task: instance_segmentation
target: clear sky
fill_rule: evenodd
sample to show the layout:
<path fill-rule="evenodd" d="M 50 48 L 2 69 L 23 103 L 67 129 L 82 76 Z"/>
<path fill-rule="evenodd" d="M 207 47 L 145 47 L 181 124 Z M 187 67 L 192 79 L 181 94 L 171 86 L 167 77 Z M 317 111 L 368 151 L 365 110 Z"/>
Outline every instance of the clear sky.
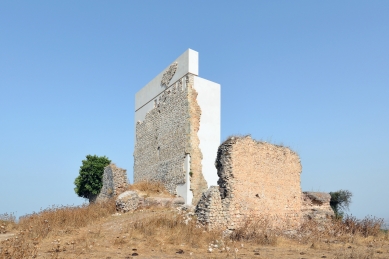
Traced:
<path fill-rule="evenodd" d="M 87 154 L 106 155 L 120 167 L 126 168 L 131 182 L 133 178 L 134 126 L 134 94 L 152 79 L 188 48 L 198 51 L 200 64 L 199 75 L 204 78 L 222 84 L 222 140 L 232 134 L 251 134 L 254 138 L 289 146 L 300 155 L 303 168 L 301 178 L 302 190 L 331 192 L 345 188 L 354 194 L 349 213 L 359 217 L 370 215 L 389 219 L 389 1 L 138 1 L 4 1 L 0 3 L 0 213 L 13 212 L 20 216 L 52 205 L 80 204 L 85 201 L 75 195 L 73 183 L 82 161 Z"/>

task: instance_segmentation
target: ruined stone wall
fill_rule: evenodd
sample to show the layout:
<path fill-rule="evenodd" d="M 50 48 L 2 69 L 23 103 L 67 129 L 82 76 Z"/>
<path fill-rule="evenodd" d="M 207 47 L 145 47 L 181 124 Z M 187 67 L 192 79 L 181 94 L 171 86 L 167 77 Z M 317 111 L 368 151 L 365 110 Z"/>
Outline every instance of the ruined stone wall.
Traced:
<path fill-rule="evenodd" d="M 330 205 L 331 197 L 329 193 L 317 192 L 302 192 L 302 212 L 303 218 L 309 220 L 313 219 L 319 222 L 324 222 L 329 219 L 335 215 Z"/>
<path fill-rule="evenodd" d="M 225 226 L 227 222 L 225 213 L 227 213 L 223 209 L 221 197 L 220 192 L 218 186 L 211 186 L 202 196 L 196 207 L 195 211 L 197 215 L 198 221 L 208 226 L 212 229 L 221 226 Z"/>
<path fill-rule="evenodd" d="M 102 178 L 103 185 L 101 190 L 99 194 L 96 198 L 96 201 L 103 201 L 110 198 L 115 197 L 115 196 L 120 194 L 126 190 L 128 182 L 127 181 L 127 175 L 126 170 L 118 167 L 114 164 L 111 164 L 104 168 L 103 179 Z"/>
<path fill-rule="evenodd" d="M 197 204 L 202 192 L 207 189 L 207 184 L 202 174 L 201 162 L 202 156 L 199 146 L 199 140 L 197 135 L 201 113 L 201 110 L 196 101 L 197 94 L 193 87 L 193 75 L 189 74 L 179 80 L 169 88 L 165 90 L 161 96 L 155 102 L 155 107 L 147 114 L 142 122 L 138 122 L 136 126 L 136 142 L 134 154 L 134 182 L 146 180 L 161 181 L 170 193 L 175 194 L 177 185 L 185 183 L 185 177 L 184 164 L 186 154 L 190 154 L 191 160 L 191 178 L 190 188 L 193 193 L 193 204 Z"/>
<path fill-rule="evenodd" d="M 206 223 L 210 221 L 211 215 L 221 215 L 214 217 L 217 222 L 211 222 L 211 227 L 223 226 L 229 229 L 235 229 L 250 218 L 265 217 L 271 220 L 275 227 L 286 228 L 296 226 L 301 222 L 301 198 L 300 175 L 302 169 L 298 155 L 288 148 L 254 140 L 249 137 L 231 137 L 219 147 L 216 163 L 219 178 L 218 182 L 221 207 L 213 205 L 211 201 L 218 203 L 214 191 L 204 194 L 199 204 L 205 204 L 203 209 L 198 206 L 196 210 L 200 222 Z"/>

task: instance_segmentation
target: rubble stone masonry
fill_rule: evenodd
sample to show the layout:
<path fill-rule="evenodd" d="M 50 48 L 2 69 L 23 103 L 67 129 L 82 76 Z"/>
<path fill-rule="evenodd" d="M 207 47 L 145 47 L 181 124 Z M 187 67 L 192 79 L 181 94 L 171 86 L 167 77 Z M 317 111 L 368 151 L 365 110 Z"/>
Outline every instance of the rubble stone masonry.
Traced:
<path fill-rule="evenodd" d="M 300 184 L 301 165 L 299 156 L 289 148 L 253 140 L 249 135 L 245 137 L 231 137 L 220 145 L 215 163 L 219 175 L 218 187 L 211 187 L 202 197 L 196 209 L 199 221 L 212 227 L 225 227 L 229 229 L 236 229 L 248 219 L 258 217 L 267 217 L 275 227 L 286 228 L 297 226 L 301 221 L 302 196 Z"/>
<path fill-rule="evenodd" d="M 110 198 L 114 197 L 120 194 L 126 190 L 128 183 L 126 170 L 118 167 L 114 164 L 111 164 L 104 168 L 103 179 L 102 178 L 103 185 L 101 190 L 99 194 L 96 198 L 96 201 L 103 201 Z"/>
<path fill-rule="evenodd" d="M 197 94 L 193 87 L 193 75 L 187 74 L 163 92 L 155 103 L 154 109 L 147 113 L 144 120 L 136 123 L 136 142 L 134 154 L 134 182 L 146 180 L 158 181 L 162 182 L 170 193 L 176 194 L 177 185 L 181 184 L 185 184 L 185 175 L 184 164 L 186 155 L 190 154 L 190 166 L 191 170 L 190 189 L 193 193 L 193 204 L 197 204 L 203 192 L 207 190 L 207 184 L 202 174 L 201 162 L 202 158 L 202 154 L 199 148 L 199 139 L 197 133 L 199 129 L 201 110 L 196 100 Z"/>
<path fill-rule="evenodd" d="M 315 220 L 320 223 L 325 223 L 327 219 L 331 218 L 335 215 L 330 205 L 331 196 L 329 193 L 317 192 L 303 192 L 302 197 L 302 214 L 304 219 L 311 220 Z"/>

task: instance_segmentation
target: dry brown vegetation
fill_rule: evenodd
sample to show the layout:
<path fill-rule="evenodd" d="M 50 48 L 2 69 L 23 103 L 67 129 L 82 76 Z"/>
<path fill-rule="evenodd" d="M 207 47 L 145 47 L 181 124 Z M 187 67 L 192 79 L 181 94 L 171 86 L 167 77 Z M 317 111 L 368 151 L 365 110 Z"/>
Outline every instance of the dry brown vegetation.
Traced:
<path fill-rule="evenodd" d="M 147 196 L 160 196 L 160 197 L 164 196 L 169 197 L 173 197 L 161 182 L 153 181 L 140 181 L 142 182 L 138 182 L 131 185 L 131 184 L 128 185 L 127 190 L 135 190 L 139 191 L 143 193 Z"/>
<path fill-rule="evenodd" d="M 56 236 L 66 234 L 71 234 L 76 232 L 81 228 L 110 215 L 115 212 L 115 203 L 111 201 L 110 202 L 79 206 L 75 207 L 69 206 L 57 207 L 53 207 L 43 210 L 43 211 L 22 217 L 17 224 L 13 221 L 14 227 L 16 231 L 15 236 L 9 238 L 1 242 L 0 258 L 35 258 L 40 244 L 43 240 L 52 236 Z"/>
<path fill-rule="evenodd" d="M 4 213 L 6 214 L 0 214 L 0 234 L 4 234 L 8 232 L 13 230 L 15 228 L 16 224 L 15 222 L 16 220 L 15 216 L 12 214 Z"/>
<path fill-rule="evenodd" d="M 185 211 L 169 208 L 155 208 L 140 209 L 132 213 L 120 214 L 115 213 L 115 204 L 112 200 L 105 203 L 100 203 L 75 207 L 54 207 L 21 218 L 17 224 L 13 217 L 1 221 L 15 235 L 0 243 L 0 259 L 39 258 L 132 258 L 136 256 L 142 258 L 298 258 L 389 258 L 389 246 L 388 233 L 381 230 L 382 220 L 371 217 L 360 220 L 353 217 L 346 217 L 342 220 L 333 220 L 330 224 L 321 225 L 309 220 L 297 231 L 279 231 L 270 229 L 271 221 L 260 219 L 250 219 L 246 224 L 229 235 L 219 230 L 209 231 L 196 223 L 195 217 Z"/>

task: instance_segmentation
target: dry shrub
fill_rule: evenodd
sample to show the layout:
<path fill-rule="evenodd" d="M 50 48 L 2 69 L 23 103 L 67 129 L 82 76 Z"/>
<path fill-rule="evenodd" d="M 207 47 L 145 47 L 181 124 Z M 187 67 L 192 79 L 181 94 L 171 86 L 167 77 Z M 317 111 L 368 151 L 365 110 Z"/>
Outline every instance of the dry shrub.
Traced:
<path fill-rule="evenodd" d="M 300 237 L 302 241 L 308 241 L 319 240 L 325 238 L 331 238 L 346 239 L 351 242 L 356 237 L 361 237 L 366 238 L 370 236 L 378 236 L 381 232 L 381 228 L 383 225 L 383 219 L 368 216 L 363 219 L 357 219 L 356 217 L 347 215 L 342 219 L 333 219 L 324 224 L 313 220 L 308 220 L 304 221 L 296 236 Z"/>
<path fill-rule="evenodd" d="M 141 181 L 128 186 L 128 190 L 137 190 L 146 193 L 147 196 L 167 196 L 171 197 L 174 196 L 170 194 L 163 184 L 163 183 L 156 181 Z"/>
<path fill-rule="evenodd" d="M 343 219 L 343 224 L 346 228 L 345 232 L 348 233 L 346 232 L 353 234 L 359 234 L 363 236 L 364 237 L 373 236 L 377 236 L 381 231 L 384 221 L 383 219 L 377 218 L 370 216 L 368 216 L 361 220 L 359 220 L 352 216 L 346 216 L 344 220 Z"/>
<path fill-rule="evenodd" d="M 196 248 L 209 244 L 211 241 L 221 237 L 221 231 L 205 231 L 205 228 L 197 225 L 196 218 L 183 214 L 172 211 L 160 211 L 142 219 L 138 219 L 128 225 L 126 229 L 130 237 L 145 238 L 151 243 L 153 241 L 160 244 L 164 243 L 176 245 L 179 245 L 184 243 Z"/>
<path fill-rule="evenodd" d="M 15 228 L 16 224 L 16 219 L 14 215 L 15 214 L 9 213 L 11 214 L 6 213 L 4 214 L 0 214 L 0 234 L 4 234 L 10 231 Z"/>
<path fill-rule="evenodd" d="M 255 217 L 257 218 L 251 218 L 246 221 L 243 225 L 230 234 L 230 239 L 233 241 L 244 241 L 253 242 L 257 244 L 264 245 L 277 245 L 277 230 L 273 228 L 271 223 L 269 219 L 265 218 Z"/>
<path fill-rule="evenodd" d="M 0 259 L 5 259 L 34 258 L 40 241 L 51 233 L 69 233 L 73 230 L 83 227 L 100 219 L 116 212 L 114 199 L 104 202 L 91 204 L 89 205 L 85 204 L 80 206 L 67 206 L 53 207 L 20 218 L 19 223 L 15 225 L 19 232 L 12 237 L 0 243 Z"/>
<path fill-rule="evenodd" d="M 115 213 L 116 209 L 114 200 L 107 200 L 109 201 L 90 204 L 86 204 L 79 206 L 53 206 L 50 208 L 22 217 L 18 225 L 19 229 L 29 230 L 29 238 L 45 238 L 50 232 L 55 231 L 65 232 L 66 233 L 78 228 L 83 227 L 97 220 Z"/>

